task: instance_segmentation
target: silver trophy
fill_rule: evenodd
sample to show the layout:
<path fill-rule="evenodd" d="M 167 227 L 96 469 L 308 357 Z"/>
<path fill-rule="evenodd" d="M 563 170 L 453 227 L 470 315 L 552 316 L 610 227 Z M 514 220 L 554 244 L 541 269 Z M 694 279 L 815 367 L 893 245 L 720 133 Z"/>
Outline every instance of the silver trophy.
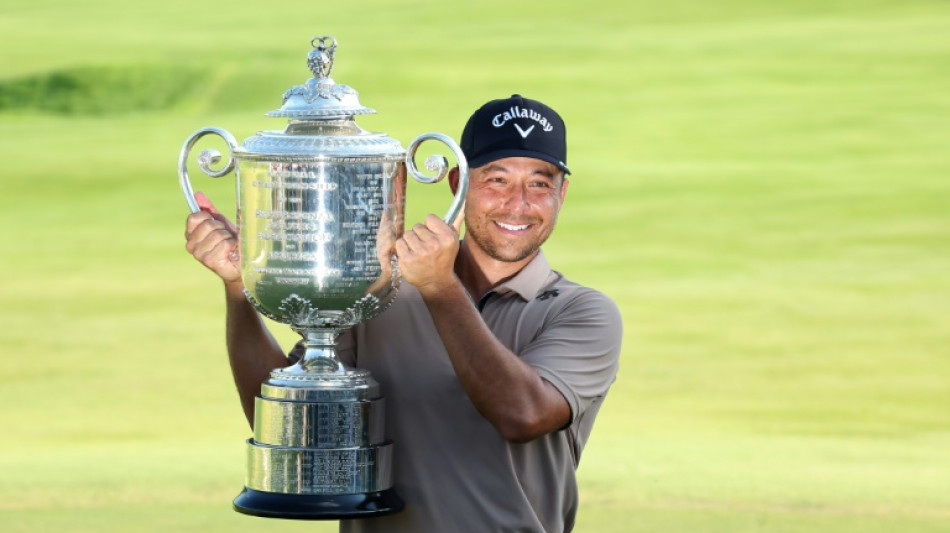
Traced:
<path fill-rule="evenodd" d="M 314 37 L 307 63 L 315 77 L 285 92 L 282 107 L 267 115 L 290 119 L 284 131 L 263 131 L 239 144 L 229 132 L 215 127 L 198 130 L 186 140 L 179 157 L 179 181 L 191 211 L 199 211 L 187 172 L 187 158 L 197 140 L 210 133 L 224 138 L 232 153 L 223 167 L 219 151 L 205 150 L 198 157 L 199 168 L 209 176 L 220 177 L 234 170 L 236 175 L 242 275 L 247 298 L 261 314 L 288 325 L 302 336 L 305 352 L 293 366 L 273 371 L 256 399 L 253 438 L 248 440 L 246 486 L 234 501 L 236 511 L 263 517 L 310 519 L 358 518 L 399 512 L 404 505 L 393 489 L 392 466 L 393 442 L 385 438 L 383 396 L 369 371 L 345 367 L 337 358 L 333 347 L 343 331 L 384 311 L 395 298 L 401 280 L 393 244 L 403 233 L 407 169 L 420 182 L 435 183 L 448 173 L 446 158 L 432 155 L 425 163 L 430 175 L 421 174 L 414 161 L 419 144 L 431 138 L 450 147 L 459 165 L 459 188 L 444 220 L 450 223 L 459 216 L 468 181 L 468 167 L 460 148 L 447 136 L 429 132 L 414 139 L 407 150 L 386 134 L 365 132 L 354 122 L 354 116 L 376 112 L 359 104 L 357 91 L 330 79 L 337 43 L 333 37 Z"/>

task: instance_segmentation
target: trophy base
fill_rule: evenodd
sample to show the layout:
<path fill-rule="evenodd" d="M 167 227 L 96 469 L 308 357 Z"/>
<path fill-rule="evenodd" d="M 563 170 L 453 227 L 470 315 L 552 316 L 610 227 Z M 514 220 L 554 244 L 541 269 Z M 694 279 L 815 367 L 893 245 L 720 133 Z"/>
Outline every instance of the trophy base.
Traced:
<path fill-rule="evenodd" d="M 392 488 L 376 492 L 341 495 L 310 495 L 275 493 L 245 488 L 235 499 L 233 503 L 234 510 L 241 513 L 260 517 L 305 520 L 332 520 L 383 516 L 401 511 L 404 507 L 404 503 Z"/>

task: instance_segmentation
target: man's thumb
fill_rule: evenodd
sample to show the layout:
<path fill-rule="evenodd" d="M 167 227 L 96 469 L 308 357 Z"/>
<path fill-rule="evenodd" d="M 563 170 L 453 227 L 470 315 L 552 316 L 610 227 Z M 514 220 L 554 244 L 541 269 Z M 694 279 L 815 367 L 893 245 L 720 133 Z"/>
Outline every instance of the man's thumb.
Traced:
<path fill-rule="evenodd" d="M 225 224 L 228 230 L 237 235 L 238 231 L 234 224 L 229 219 L 219 212 L 210 200 L 204 193 L 198 191 L 194 193 L 195 199 L 200 209 L 211 214 L 213 218 L 222 222 Z"/>
<path fill-rule="evenodd" d="M 193 194 L 197 203 L 197 204 L 201 210 L 206 211 L 212 214 L 219 214 L 219 213 L 213 204 L 204 193 L 198 191 Z"/>

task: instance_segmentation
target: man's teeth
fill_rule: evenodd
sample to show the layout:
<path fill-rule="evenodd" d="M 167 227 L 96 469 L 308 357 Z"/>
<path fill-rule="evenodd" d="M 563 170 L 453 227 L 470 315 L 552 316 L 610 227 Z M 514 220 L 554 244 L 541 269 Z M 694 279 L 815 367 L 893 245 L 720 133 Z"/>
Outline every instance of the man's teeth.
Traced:
<path fill-rule="evenodd" d="M 495 222 L 504 229 L 512 231 L 518 231 L 527 229 L 529 225 L 526 224 L 522 225 L 513 225 L 500 222 Z"/>

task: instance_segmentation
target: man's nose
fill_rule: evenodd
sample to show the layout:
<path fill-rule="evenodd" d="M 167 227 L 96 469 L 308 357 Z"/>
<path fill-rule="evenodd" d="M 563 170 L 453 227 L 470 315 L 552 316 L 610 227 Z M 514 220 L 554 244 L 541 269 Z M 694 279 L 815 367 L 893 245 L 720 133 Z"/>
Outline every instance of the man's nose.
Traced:
<path fill-rule="evenodd" d="M 527 209 L 530 206 L 527 188 L 519 185 L 513 185 L 508 190 L 505 200 L 505 204 L 507 208 L 513 211 L 522 211 Z"/>

